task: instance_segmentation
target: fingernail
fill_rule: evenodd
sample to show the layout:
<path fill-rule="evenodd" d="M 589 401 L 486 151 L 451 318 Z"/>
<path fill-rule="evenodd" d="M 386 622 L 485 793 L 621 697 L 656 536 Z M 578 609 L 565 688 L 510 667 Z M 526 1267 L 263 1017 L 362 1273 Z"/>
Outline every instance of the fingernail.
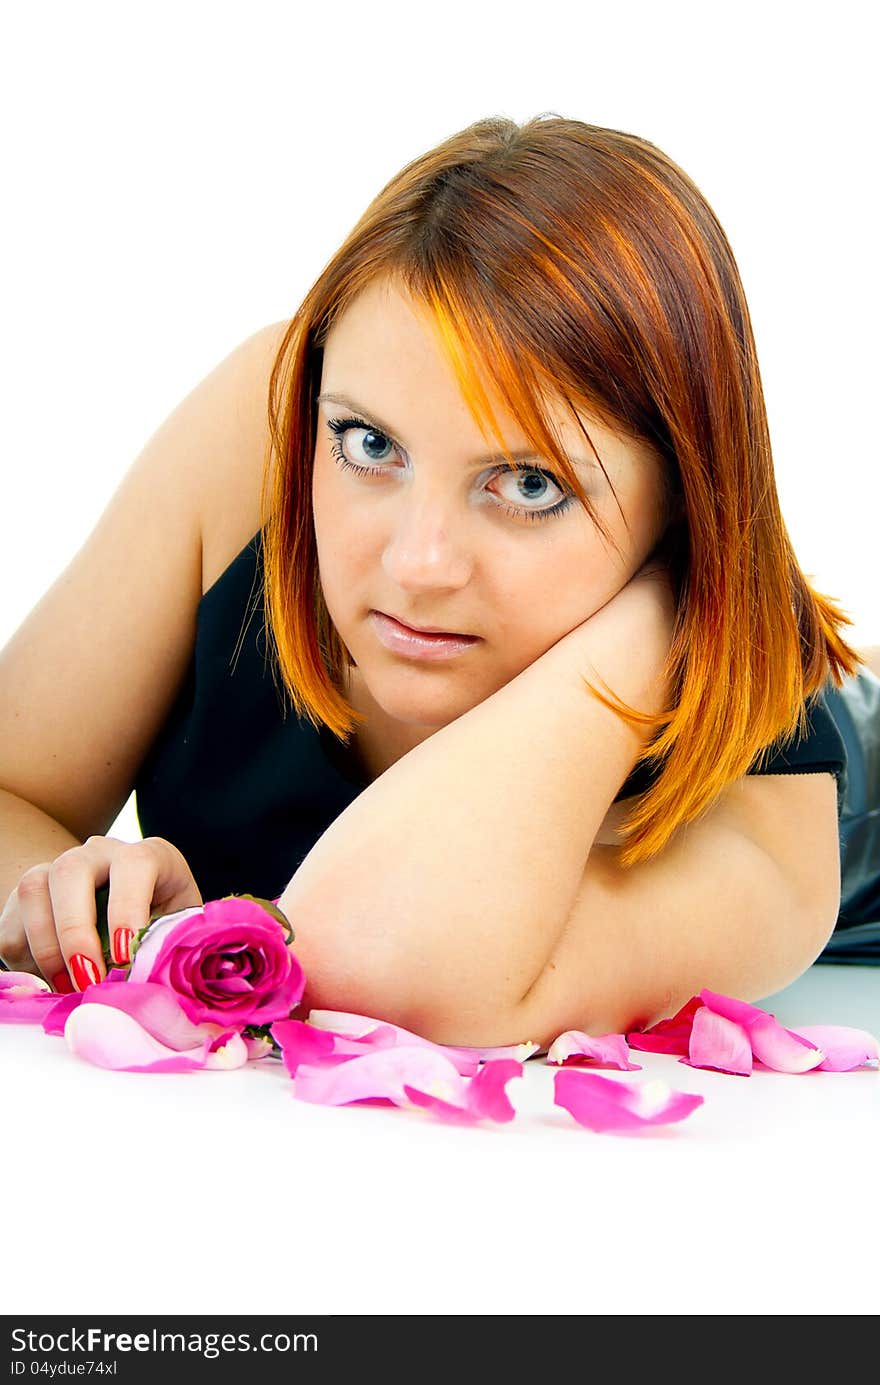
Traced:
<path fill-rule="evenodd" d="M 117 928 L 113 936 L 113 951 L 115 959 L 124 965 L 130 962 L 130 950 L 134 935 L 134 931 L 129 928 Z"/>
<path fill-rule="evenodd" d="M 54 991 L 63 994 L 73 993 L 74 988 L 67 971 L 63 970 L 51 979 L 51 984 Z"/>
<path fill-rule="evenodd" d="M 97 967 L 91 959 L 82 954 L 74 954 L 70 959 L 70 965 L 77 990 L 82 991 L 90 984 L 98 984 L 101 978 Z"/>

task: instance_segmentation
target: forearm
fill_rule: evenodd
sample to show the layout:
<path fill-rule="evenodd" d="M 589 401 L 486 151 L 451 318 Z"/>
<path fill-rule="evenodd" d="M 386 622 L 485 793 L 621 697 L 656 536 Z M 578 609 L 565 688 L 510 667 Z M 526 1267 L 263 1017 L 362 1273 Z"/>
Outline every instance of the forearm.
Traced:
<path fill-rule="evenodd" d="M 81 845 L 80 841 L 62 825 L 34 805 L 6 790 L 0 790 L 0 907 L 4 904 L 24 873 L 30 866 L 53 859 L 67 849 Z"/>
<path fill-rule="evenodd" d="M 575 629 L 505 686 L 405 755 L 371 785 L 329 827 L 295 873 L 279 902 L 296 928 L 296 949 L 307 978 L 304 1006 L 370 1012 L 426 1034 L 453 1021 L 462 1035 L 497 1026 L 499 1016 L 511 1015 L 550 955 L 571 911 L 593 841 L 613 800 L 646 739 L 591 696 L 582 679 L 603 683 L 641 710 L 659 710 L 665 695 L 658 676 L 668 645 L 649 602 L 634 599 L 611 615 L 609 606 Z"/>

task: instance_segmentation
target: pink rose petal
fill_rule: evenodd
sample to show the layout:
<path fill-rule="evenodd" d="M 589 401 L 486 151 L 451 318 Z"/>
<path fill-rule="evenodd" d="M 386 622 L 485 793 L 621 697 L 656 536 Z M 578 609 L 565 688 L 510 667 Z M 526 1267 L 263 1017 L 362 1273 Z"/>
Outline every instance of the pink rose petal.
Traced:
<path fill-rule="evenodd" d="M 631 1130 L 680 1121 L 703 1103 L 703 1096 L 671 1089 L 665 1082 L 657 1080 L 641 1083 L 622 1082 L 575 1068 L 563 1068 L 554 1073 L 554 1103 L 563 1107 L 584 1127 L 598 1132 Z"/>
<path fill-rule="evenodd" d="M 402 1044 L 406 1046 L 423 1045 L 440 1051 L 452 1061 L 462 1075 L 469 1076 L 475 1073 L 480 1062 L 496 1059 L 510 1059 L 521 1062 L 540 1051 L 540 1046 L 530 1040 L 517 1045 L 499 1046 L 490 1048 L 460 1047 L 439 1044 L 393 1023 L 354 1013 L 314 1009 L 309 1012 L 308 1023 L 356 1041 L 361 1041 L 363 1051 L 374 1048 Z"/>
<path fill-rule="evenodd" d="M 198 1048 L 185 1052 L 172 1049 L 153 1038 L 130 1015 L 119 1009 L 100 1005 L 80 1005 L 69 1014 L 64 1032 L 66 1041 L 74 1054 L 100 1067 L 139 1072 L 179 1072 L 206 1067 L 211 1036 L 206 1037 Z"/>
<path fill-rule="evenodd" d="M 469 1107 L 478 1115 L 489 1118 L 497 1122 L 506 1122 L 514 1118 L 515 1110 L 506 1094 L 506 1084 L 514 1078 L 522 1077 L 524 1063 L 514 1058 L 499 1058 L 487 1060 L 467 1086 L 467 1098 Z"/>
<path fill-rule="evenodd" d="M 349 1055 L 338 1055 L 334 1052 L 336 1035 L 315 1026 L 296 1019 L 275 1021 L 271 1028 L 271 1034 L 281 1048 L 283 1062 L 290 1076 L 294 1078 L 301 1063 L 315 1066 L 333 1064 L 346 1061 Z"/>
<path fill-rule="evenodd" d="M 615 1067 L 624 1070 L 642 1070 L 642 1066 L 629 1061 L 629 1052 L 625 1036 L 621 1034 L 609 1034 L 599 1037 L 592 1037 L 583 1031 L 569 1030 L 558 1036 L 547 1051 L 547 1063 L 561 1065 L 572 1059 L 577 1063 L 592 1062 L 599 1065 Z"/>
<path fill-rule="evenodd" d="M 880 1046 L 876 1037 L 867 1031 L 836 1025 L 820 1025 L 816 1026 L 800 1026 L 792 1032 L 814 1046 L 825 1054 L 825 1060 L 818 1065 L 820 1070 L 833 1071 L 848 1071 L 880 1059 Z"/>
<path fill-rule="evenodd" d="M 748 1003 L 704 989 L 700 993 L 700 1000 L 715 1013 L 740 1025 L 746 1032 L 754 1057 L 765 1065 L 777 1071 L 791 1073 L 804 1072 L 820 1066 L 825 1057 L 823 1052 L 778 1023 L 773 1015 Z"/>
<path fill-rule="evenodd" d="M 154 919 L 138 945 L 131 963 L 129 974 L 133 980 L 147 981 L 158 956 L 167 937 L 178 925 L 190 918 L 200 919 L 203 913 L 203 906 L 199 905 L 160 916 Z"/>
<path fill-rule="evenodd" d="M 678 1060 L 696 1068 L 711 1068 L 730 1073 L 750 1076 L 753 1066 L 753 1056 L 748 1034 L 742 1026 L 702 1005 L 695 1013 L 689 1043 L 689 1057 Z"/>
<path fill-rule="evenodd" d="M 700 997 L 692 997 L 674 1016 L 663 1020 L 643 1031 L 633 1031 L 626 1034 L 626 1039 L 630 1047 L 639 1050 L 665 1053 L 687 1056 L 693 1017 L 702 1004 Z"/>
<path fill-rule="evenodd" d="M 14 971 L 0 971 L 0 1022 L 11 1023 L 42 1023 L 52 1008 L 62 997 L 51 989 L 45 979 L 31 973 Z"/>
<path fill-rule="evenodd" d="M 513 1078 L 522 1075 L 522 1063 L 514 1059 L 488 1060 L 467 1084 L 466 1097 L 467 1104 L 464 1108 L 406 1084 L 403 1091 L 413 1104 L 429 1110 L 431 1114 L 449 1123 L 472 1124 L 483 1118 L 505 1123 L 515 1117 L 515 1110 L 506 1094 L 506 1083 Z"/>
<path fill-rule="evenodd" d="M 229 1070 L 245 1066 L 252 1056 L 249 1043 L 238 1031 L 233 1029 L 211 1039 L 205 1065 L 208 1070 Z M 265 1045 L 261 1045 L 261 1050 L 254 1056 L 265 1057 Z"/>
<path fill-rule="evenodd" d="M 462 1107 L 437 1097 L 422 1092 L 404 1083 L 403 1092 L 412 1105 L 424 1108 L 436 1118 L 450 1124 L 473 1125 L 479 1122 L 481 1116 L 468 1106 Z"/>
<path fill-rule="evenodd" d="M 56 996 L 56 1004 L 50 1008 L 43 1020 L 42 1027 L 47 1034 L 63 1036 L 68 1015 L 81 1004 L 85 993 L 73 992 Z M 106 981 L 98 984 L 104 985 Z"/>
<path fill-rule="evenodd" d="M 396 1045 L 359 1056 L 338 1064 L 319 1066 L 300 1063 L 293 1079 L 296 1098 L 323 1104 L 336 1105 L 382 1097 L 402 1107 L 410 1104 L 403 1087 L 407 1085 L 467 1110 L 467 1084 L 448 1057 L 424 1045 Z"/>
<path fill-rule="evenodd" d="M 63 1023 L 63 1034 L 72 1052 L 96 1065 L 117 1070 L 173 1072 L 196 1068 L 227 1069 L 244 1065 L 253 1052 L 235 1027 L 212 1024 L 194 1025 L 186 1016 L 174 993 L 155 983 L 126 981 L 123 985 L 115 979 L 90 986 L 80 994 L 62 997 L 44 1025 L 48 1032 L 59 1032 L 58 1026 Z M 260 1057 L 266 1046 L 260 1045 Z"/>
<path fill-rule="evenodd" d="M 179 1052 L 197 1048 L 205 1038 L 212 1038 L 236 1026 L 211 1023 L 195 1024 L 187 1017 L 176 994 L 158 983 L 129 981 L 123 984 L 103 982 L 88 987 L 80 996 L 80 1008 L 110 1008 L 123 1011 L 162 1046 Z"/>
<path fill-rule="evenodd" d="M 262 1036 L 254 1036 L 242 1034 L 241 1037 L 246 1047 L 247 1061 L 257 1061 L 270 1056 L 275 1052 L 274 1047 L 270 1039 Z"/>

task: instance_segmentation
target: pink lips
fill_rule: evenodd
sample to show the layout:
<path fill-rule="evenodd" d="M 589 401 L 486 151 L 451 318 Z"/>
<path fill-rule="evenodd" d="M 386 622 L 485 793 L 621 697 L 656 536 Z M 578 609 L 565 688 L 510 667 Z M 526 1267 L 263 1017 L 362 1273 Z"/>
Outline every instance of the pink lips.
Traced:
<path fill-rule="evenodd" d="M 416 631 L 380 611 L 370 611 L 370 620 L 381 643 L 393 652 L 409 658 L 433 660 L 453 657 L 479 642 L 479 637 L 454 634 L 432 634 Z"/>

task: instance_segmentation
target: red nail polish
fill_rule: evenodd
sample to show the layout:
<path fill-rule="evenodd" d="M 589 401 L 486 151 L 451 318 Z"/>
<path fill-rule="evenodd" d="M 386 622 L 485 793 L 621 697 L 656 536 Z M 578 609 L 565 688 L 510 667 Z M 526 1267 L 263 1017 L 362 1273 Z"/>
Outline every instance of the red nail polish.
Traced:
<path fill-rule="evenodd" d="M 62 994 L 68 994 L 73 993 L 74 988 L 67 971 L 63 970 L 51 979 L 51 984 L 55 992 Z"/>
<path fill-rule="evenodd" d="M 101 978 L 98 969 L 94 962 L 84 954 L 74 954 L 70 959 L 70 966 L 77 990 L 84 991 L 88 985 L 100 983 Z"/>
<path fill-rule="evenodd" d="M 134 935 L 134 931 L 129 928 L 117 928 L 113 936 L 113 954 L 117 961 L 124 965 L 130 963 L 130 950 Z"/>

